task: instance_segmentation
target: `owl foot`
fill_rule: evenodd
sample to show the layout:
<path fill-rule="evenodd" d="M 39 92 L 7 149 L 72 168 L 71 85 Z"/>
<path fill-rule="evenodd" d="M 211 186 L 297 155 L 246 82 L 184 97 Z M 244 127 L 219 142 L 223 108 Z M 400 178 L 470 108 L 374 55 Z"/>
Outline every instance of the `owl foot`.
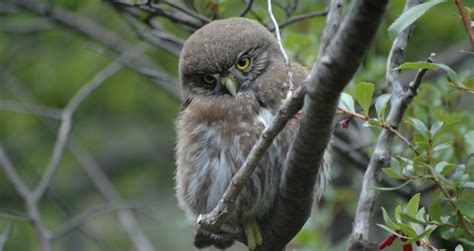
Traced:
<path fill-rule="evenodd" d="M 219 249 L 225 249 L 231 246 L 234 242 L 233 238 L 230 238 L 226 236 L 212 233 L 203 231 L 198 231 L 195 233 L 194 240 L 194 245 L 195 247 L 200 249 L 208 247 L 213 245 L 215 247 Z"/>
<path fill-rule="evenodd" d="M 244 224 L 244 230 L 247 240 L 247 245 L 250 251 L 251 250 L 255 250 L 257 246 L 261 245 L 263 243 L 263 239 L 260 230 L 260 228 L 256 221 L 251 221 Z"/>

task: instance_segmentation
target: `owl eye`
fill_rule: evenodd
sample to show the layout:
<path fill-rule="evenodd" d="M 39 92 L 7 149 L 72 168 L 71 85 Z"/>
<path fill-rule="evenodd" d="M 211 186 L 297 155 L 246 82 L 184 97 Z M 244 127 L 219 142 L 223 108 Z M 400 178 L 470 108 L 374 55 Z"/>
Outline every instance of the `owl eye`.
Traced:
<path fill-rule="evenodd" d="M 205 83 L 210 86 L 211 85 L 215 84 L 216 80 L 213 76 L 209 75 L 203 75 L 202 78 Z"/>
<path fill-rule="evenodd" d="M 240 59 L 239 60 L 236 65 L 237 69 L 242 71 L 248 69 L 250 65 L 250 61 L 251 62 L 249 57 L 245 56 Z"/>

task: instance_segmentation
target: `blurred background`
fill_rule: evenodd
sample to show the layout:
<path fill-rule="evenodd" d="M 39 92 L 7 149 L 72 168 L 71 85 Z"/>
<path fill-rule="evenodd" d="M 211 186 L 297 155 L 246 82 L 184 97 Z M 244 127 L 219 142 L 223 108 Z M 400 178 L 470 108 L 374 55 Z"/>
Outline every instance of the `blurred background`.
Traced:
<path fill-rule="evenodd" d="M 0 141 L 20 176 L 29 187 L 36 186 L 51 158 L 64 108 L 75 108 L 70 100 L 80 100 L 76 109 L 72 109 L 71 129 L 63 155 L 39 207 L 45 226 L 55 234 L 54 250 L 82 251 L 111 250 L 135 250 L 133 233 L 146 237 L 156 250 L 195 250 L 192 246 L 193 223 L 187 221 L 174 196 L 174 123 L 180 104 L 177 76 L 179 46 L 196 28 L 147 11 L 136 6 L 141 1 L 124 1 L 120 4 L 97 0 L 70 1 L 66 0 L 0 0 Z M 292 243 L 292 250 L 343 250 L 346 245 L 361 182 L 362 172 L 378 133 L 354 124 L 351 130 L 336 128 L 336 143 L 359 153 L 359 163 L 349 157 L 338 155 L 340 149 L 335 151 L 335 162 L 332 170 L 333 184 L 315 206 L 313 216 Z M 438 53 L 434 60 L 451 66 L 462 76 L 473 75 L 474 57 L 460 51 L 470 49 L 456 6 L 446 4 L 431 10 L 417 24 L 405 57 L 406 61 L 423 61 L 432 53 Z M 314 16 L 283 26 L 282 34 L 283 42 L 292 60 L 310 67 L 314 62 L 325 18 L 321 13 L 329 5 L 327 1 L 274 1 L 274 13 L 280 23 L 302 14 L 315 12 Z M 31 223 L 21 218 L 26 212 L 24 202 L 4 173 L 0 171 L 0 232 L 12 225 L 10 239 L 5 244 L 4 250 L 40 250 L 40 242 Z M 386 32 L 388 25 L 402 12 L 404 1 L 392 1 L 374 44 L 353 82 L 368 81 L 375 83 L 379 94 L 384 85 L 386 58 L 392 42 Z M 182 14 L 176 6 L 195 12 L 209 19 L 236 16 L 245 10 L 247 1 L 206 0 L 202 1 L 176 0 L 171 2 L 156 1 L 157 6 L 178 16 Z M 271 28 L 265 1 L 257 0 L 244 16 L 259 20 Z M 386 192 L 382 203 L 388 207 L 405 198 L 394 192 Z M 473 98 L 460 95 L 462 105 L 460 109 L 472 114 Z M 474 127 L 474 118 L 468 115 L 459 131 Z M 433 80 L 446 78 L 441 71 L 427 76 Z M 427 108 L 434 104 L 428 94 L 423 97 Z M 93 85 L 97 87 L 89 93 L 84 87 Z M 408 83 L 413 75 L 409 72 L 404 77 Z M 474 1 L 465 1 L 466 6 L 474 6 Z M 397 151 L 403 151 L 403 145 L 396 145 Z M 377 228 L 382 239 L 385 233 Z M 232 250 L 246 250 L 238 246 Z M 81 91 L 88 95 L 80 97 Z M 190 19 L 197 24 L 199 19 Z"/>

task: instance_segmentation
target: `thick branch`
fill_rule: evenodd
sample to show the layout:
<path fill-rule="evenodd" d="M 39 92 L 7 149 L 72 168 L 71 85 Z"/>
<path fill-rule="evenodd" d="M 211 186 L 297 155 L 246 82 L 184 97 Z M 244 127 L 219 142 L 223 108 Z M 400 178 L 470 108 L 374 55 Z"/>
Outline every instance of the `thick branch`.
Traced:
<path fill-rule="evenodd" d="M 329 46 L 321 61 L 314 66 L 307 82 L 308 91 L 303 109 L 303 114 L 285 165 L 287 170 L 282 179 L 280 192 L 273 210 L 265 221 L 264 228 L 264 243 L 258 250 L 281 250 L 289 242 L 305 223 L 310 214 L 313 201 L 313 190 L 315 185 L 319 164 L 332 134 L 333 122 L 340 93 L 355 73 L 361 62 L 376 32 L 388 1 L 376 0 L 359 1 L 351 1 L 351 7 L 347 16 Z"/>

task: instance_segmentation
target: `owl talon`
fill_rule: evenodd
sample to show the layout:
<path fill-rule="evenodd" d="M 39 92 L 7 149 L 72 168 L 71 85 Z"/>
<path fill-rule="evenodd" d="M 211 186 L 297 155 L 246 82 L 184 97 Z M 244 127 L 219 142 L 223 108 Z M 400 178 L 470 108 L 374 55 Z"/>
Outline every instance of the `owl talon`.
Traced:
<path fill-rule="evenodd" d="M 244 230 L 247 240 L 247 245 L 250 251 L 251 250 L 255 250 L 257 246 L 261 245 L 263 243 L 263 239 L 261 234 L 260 229 L 256 221 L 250 221 L 252 222 L 247 222 L 244 226 Z"/>

